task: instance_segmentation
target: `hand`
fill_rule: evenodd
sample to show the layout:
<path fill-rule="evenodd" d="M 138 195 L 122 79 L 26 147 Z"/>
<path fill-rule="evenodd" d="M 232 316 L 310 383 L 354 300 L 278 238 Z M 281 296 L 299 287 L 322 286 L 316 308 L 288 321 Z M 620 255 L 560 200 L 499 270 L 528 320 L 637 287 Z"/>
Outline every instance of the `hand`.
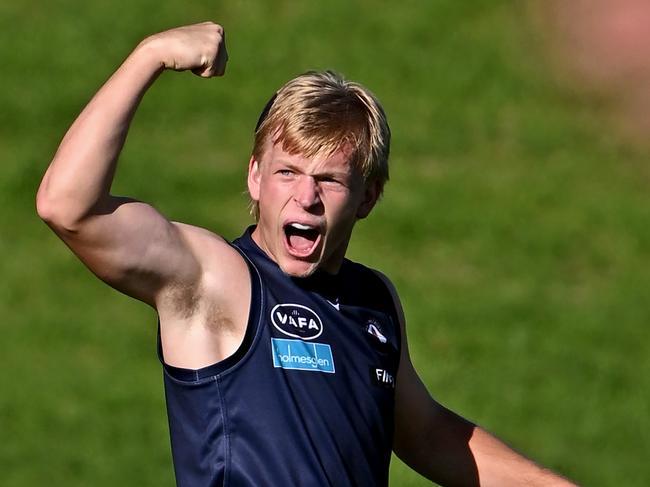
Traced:
<path fill-rule="evenodd" d="M 225 32 L 221 26 L 212 22 L 206 22 L 177 28 L 152 35 L 143 41 L 143 45 L 151 47 L 160 61 L 163 68 L 179 71 L 191 70 L 195 74 L 205 78 L 224 75 L 228 57 L 225 42 Z"/>

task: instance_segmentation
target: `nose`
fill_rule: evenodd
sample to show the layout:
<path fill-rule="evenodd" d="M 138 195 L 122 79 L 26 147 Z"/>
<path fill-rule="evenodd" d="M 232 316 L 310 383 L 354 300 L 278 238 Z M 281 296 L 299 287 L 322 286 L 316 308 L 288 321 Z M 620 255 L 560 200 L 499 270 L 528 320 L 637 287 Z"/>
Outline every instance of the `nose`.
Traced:
<path fill-rule="evenodd" d="M 319 189 L 317 183 L 313 177 L 305 175 L 298 178 L 294 194 L 294 200 L 304 209 L 312 208 L 320 203 L 320 198 Z"/>

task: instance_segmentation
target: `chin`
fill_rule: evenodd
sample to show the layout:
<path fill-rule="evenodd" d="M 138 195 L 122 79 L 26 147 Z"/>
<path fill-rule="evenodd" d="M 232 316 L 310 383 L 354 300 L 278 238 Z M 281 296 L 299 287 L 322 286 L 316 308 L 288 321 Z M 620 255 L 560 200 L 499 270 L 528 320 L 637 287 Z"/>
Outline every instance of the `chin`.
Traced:
<path fill-rule="evenodd" d="M 310 276 L 315 273 L 319 266 L 315 263 L 305 262 L 300 261 L 296 262 L 292 262 L 284 263 L 279 265 L 280 269 L 286 274 L 291 277 L 298 278 L 305 278 Z"/>

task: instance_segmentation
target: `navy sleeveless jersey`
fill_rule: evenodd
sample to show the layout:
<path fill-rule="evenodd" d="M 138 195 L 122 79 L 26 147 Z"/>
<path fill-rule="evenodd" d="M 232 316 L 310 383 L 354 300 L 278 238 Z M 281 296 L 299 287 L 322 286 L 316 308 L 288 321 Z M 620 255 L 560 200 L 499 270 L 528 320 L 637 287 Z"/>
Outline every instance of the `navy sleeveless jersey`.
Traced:
<path fill-rule="evenodd" d="M 394 388 L 399 359 L 400 337 L 398 321 L 390 293 L 381 279 L 372 270 L 345 259 L 338 275 L 332 275 L 319 271 L 307 278 L 293 278 L 283 273 L 252 240 L 250 229 L 233 243 L 248 262 L 252 283 L 252 299 L 246 334 L 242 344 L 234 355 L 216 364 L 197 370 L 181 369 L 164 364 L 164 380 L 176 481 L 180 487 L 244 486 L 387 486 L 393 434 Z"/>

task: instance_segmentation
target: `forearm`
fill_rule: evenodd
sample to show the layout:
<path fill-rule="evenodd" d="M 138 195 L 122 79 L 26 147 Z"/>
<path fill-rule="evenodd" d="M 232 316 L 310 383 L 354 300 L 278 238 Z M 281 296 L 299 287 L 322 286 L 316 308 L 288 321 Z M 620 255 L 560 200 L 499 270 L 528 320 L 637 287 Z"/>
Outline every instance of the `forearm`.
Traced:
<path fill-rule="evenodd" d="M 134 51 L 96 94 L 77 118 L 64 137 L 42 181 L 37 200 L 39 214 L 47 220 L 54 220 L 62 226 L 71 228 L 82 219 L 107 200 L 118 157 L 124 144 L 131 121 L 138 105 L 147 89 L 163 69 L 163 65 L 157 56 L 155 48 L 145 41 Z"/>
<path fill-rule="evenodd" d="M 540 466 L 516 452 L 489 433 L 479 427 L 475 427 L 469 442 L 469 447 L 475 462 L 481 487 L 527 486 L 532 487 L 575 487 L 575 484 Z"/>
<path fill-rule="evenodd" d="M 515 451 L 498 439 L 478 426 L 442 406 L 432 399 L 415 374 L 405 374 L 400 385 L 409 391 L 407 404 L 399 402 L 396 417 L 395 451 L 402 460 L 424 476 L 444 486 L 481 487 L 567 487 L 576 485 L 539 466 Z"/>

